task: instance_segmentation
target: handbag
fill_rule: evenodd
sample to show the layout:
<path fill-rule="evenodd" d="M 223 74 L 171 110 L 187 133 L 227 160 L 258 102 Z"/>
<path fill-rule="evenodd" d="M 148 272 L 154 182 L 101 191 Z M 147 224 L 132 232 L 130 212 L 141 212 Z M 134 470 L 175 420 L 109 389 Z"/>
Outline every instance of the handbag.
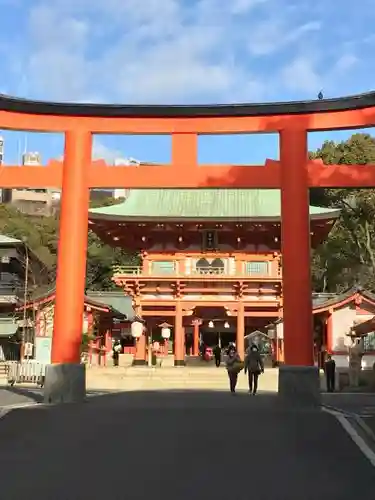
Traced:
<path fill-rule="evenodd" d="M 233 365 L 233 372 L 238 374 L 239 373 L 244 369 L 244 363 L 241 361 L 236 361 Z"/>

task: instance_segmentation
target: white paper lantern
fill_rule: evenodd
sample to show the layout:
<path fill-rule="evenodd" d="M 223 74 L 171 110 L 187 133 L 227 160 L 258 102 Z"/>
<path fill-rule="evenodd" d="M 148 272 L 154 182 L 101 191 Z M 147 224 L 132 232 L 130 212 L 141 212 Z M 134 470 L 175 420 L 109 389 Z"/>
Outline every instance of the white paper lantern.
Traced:
<path fill-rule="evenodd" d="M 133 338 L 139 338 L 141 337 L 143 333 L 144 327 L 143 323 L 139 322 L 140 321 L 136 321 L 131 323 L 131 333 Z"/>
<path fill-rule="evenodd" d="M 163 339 L 169 339 L 171 335 L 171 329 L 168 327 L 163 327 L 161 330 L 161 334 Z"/>

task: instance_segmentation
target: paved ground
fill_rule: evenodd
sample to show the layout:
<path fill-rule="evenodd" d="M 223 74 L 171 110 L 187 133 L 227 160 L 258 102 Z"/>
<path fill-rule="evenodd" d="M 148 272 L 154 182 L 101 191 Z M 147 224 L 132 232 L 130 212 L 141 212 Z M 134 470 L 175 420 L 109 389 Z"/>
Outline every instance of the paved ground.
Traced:
<path fill-rule="evenodd" d="M 339 410 L 348 415 L 348 419 L 356 429 L 367 442 L 371 448 L 375 451 L 375 394 L 373 393 L 364 394 L 358 393 L 349 394 L 343 393 L 337 393 L 333 394 L 323 394 L 323 403 Z"/>
<path fill-rule="evenodd" d="M 343 411 L 357 414 L 363 418 L 375 417 L 375 393 L 369 393 L 365 394 L 361 393 L 338 393 L 328 394 L 328 393 L 323 395 L 323 403 L 337 408 Z"/>
<path fill-rule="evenodd" d="M 228 393 L 195 391 L 191 392 L 133 392 L 93 398 L 84 404 L 53 407 L 37 407 L 13 411 L 0 420 L 0 475 L 1 499 L 20 500 L 31 496 L 39 500 L 93 500 L 107 498 L 112 500 L 161 498 L 165 500 L 188 499 L 242 500 L 246 498 L 281 500 L 342 500 L 374 497 L 375 470 L 331 415 L 318 411 L 300 411 L 283 408 L 276 396 L 258 394 L 256 398 L 243 394 L 232 396 Z"/>
<path fill-rule="evenodd" d="M 0 409 L 5 408 L 11 406 L 28 404 L 33 403 L 39 403 L 43 402 L 43 389 L 37 387 L 37 386 L 29 384 L 31 385 L 17 385 L 13 387 L 7 386 L 0 386 Z M 94 395 L 101 395 L 111 391 L 107 391 L 103 390 L 99 391 L 92 390 L 88 390 L 87 393 L 89 396 Z"/>

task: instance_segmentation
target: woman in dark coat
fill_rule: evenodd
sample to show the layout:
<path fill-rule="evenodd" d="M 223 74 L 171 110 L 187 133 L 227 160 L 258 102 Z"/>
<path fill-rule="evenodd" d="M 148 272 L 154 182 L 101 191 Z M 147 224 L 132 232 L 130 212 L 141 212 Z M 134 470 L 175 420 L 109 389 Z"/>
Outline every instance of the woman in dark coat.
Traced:
<path fill-rule="evenodd" d="M 244 368 L 245 374 L 248 373 L 249 393 L 253 395 L 256 395 L 258 387 L 258 379 L 260 374 L 264 372 L 264 368 L 263 361 L 258 348 L 254 343 L 250 348 L 245 358 L 245 364 Z"/>
<path fill-rule="evenodd" d="M 240 357 L 235 347 L 232 344 L 228 349 L 226 364 L 230 385 L 230 390 L 233 395 L 235 392 L 238 378 L 239 370 L 235 368 L 237 364 L 241 363 Z"/>
<path fill-rule="evenodd" d="M 122 349 L 121 342 L 118 340 L 116 340 L 113 346 L 113 354 L 112 352 L 113 362 L 114 366 L 119 366 L 119 356 Z"/>

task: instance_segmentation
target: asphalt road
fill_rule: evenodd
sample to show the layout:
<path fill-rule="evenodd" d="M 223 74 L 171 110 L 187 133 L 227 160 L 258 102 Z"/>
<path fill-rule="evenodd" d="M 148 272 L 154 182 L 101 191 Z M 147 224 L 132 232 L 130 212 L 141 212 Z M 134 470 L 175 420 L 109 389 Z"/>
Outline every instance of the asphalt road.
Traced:
<path fill-rule="evenodd" d="M 161 498 L 166 500 L 209 499 L 242 500 L 249 497 L 258 500 L 348 500 L 354 497 L 373 498 L 375 470 L 331 415 L 318 411 L 300 411 L 283 408 L 276 396 L 260 395 L 255 397 L 214 392 L 149 392 L 134 392 L 93 398 L 84 404 L 49 407 L 36 407 L 12 411 L 0 420 L 0 480 L 1 498 L 8 500 L 23 500 L 31 497 L 40 500 L 93 500 L 107 498 L 112 500 Z"/>
<path fill-rule="evenodd" d="M 14 387 L 6 386 L 0 387 L 0 409 L 10 407 L 8 406 L 23 405 L 33 403 L 42 403 L 44 399 L 43 394 L 43 389 L 40 388 L 34 385 L 28 386 L 15 385 Z M 116 391 L 101 391 L 89 390 L 86 392 L 88 396 L 102 395 L 108 393 L 112 393 Z"/>
<path fill-rule="evenodd" d="M 324 404 L 337 408 L 345 412 L 354 413 L 364 418 L 371 417 L 375 417 L 375 393 L 352 393 L 350 394 L 342 392 L 344 393 L 335 393 L 331 394 L 327 393 L 322 395 L 322 400 Z"/>

